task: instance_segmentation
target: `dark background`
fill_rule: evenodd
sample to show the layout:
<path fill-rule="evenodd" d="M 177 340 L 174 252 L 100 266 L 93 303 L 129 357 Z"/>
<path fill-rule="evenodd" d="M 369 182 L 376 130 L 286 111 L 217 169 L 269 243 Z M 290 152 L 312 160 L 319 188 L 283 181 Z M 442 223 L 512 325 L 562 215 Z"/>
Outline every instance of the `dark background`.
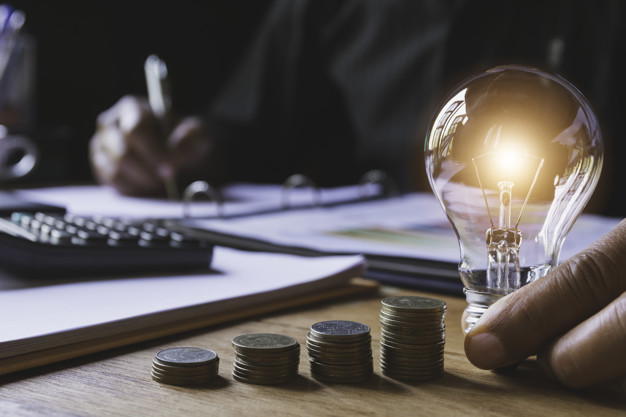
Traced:
<path fill-rule="evenodd" d="M 35 39 L 37 47 L 36 82 L 36 126 L 19 127 L 29 131 L 43 150 L 42 165 L 26 181 L 90 179 L 87 151 L 88 142 L 94 130 L 97 115 L 112 105 L 125 94 L 146 94 L 143 64 L 148 55 L 155 53 L 167 62 L 170 74 L 175 111 L 185 114 L 202 111 L 210 102 L 242 53 L 269 5 L 268 0 L 155 1 L 15 1 L 7 3 L 26 14 L 25 32 Z"/>
<path fill-rule="evenodd" d="M 33 174 L 19 182 L 40 183 L 91 179 L 87 150 L 97 115 L 126 94 L 145 94 L 143 63 L 148 55 L 156 53 L 168 63 L 175 109 L 180 114 L 198 113 L 207 108 L 242 56 L 271 4 L 271 0 L 127 1 L 64 0 L 52 1 L 14 0 L 10 4 L 26 13 L 26 32 L 37 42 L 36 85 L 36 126 L 20 126 L 39 144 L 43 155 L 41 164 Z M 598 212 L 619 216 L 625 215 L 620 189 L 623 178 L 620 161 L 626 150 L 623 128 L 625 114 L 626 72 L 623 56 L 626 51 L 624 23 L 626 7 L 618 0 L 529 0 L 522 2 L 503 2 L 499 0 L 474 0 L 465 2 L 454 18 L 449 40 L 443 78 L 449 82 L 441 88 L 447 90 L 471 73 L 504 63 L 528 64 L 546 68 L 545 50 L 537 46 L 557 33 L 566 41 L 563 62 L 555 70 L 581 89 L 598 115 L 605 141 L 605 160 L 602 178 L 593 198 L 605 200 Z"/>

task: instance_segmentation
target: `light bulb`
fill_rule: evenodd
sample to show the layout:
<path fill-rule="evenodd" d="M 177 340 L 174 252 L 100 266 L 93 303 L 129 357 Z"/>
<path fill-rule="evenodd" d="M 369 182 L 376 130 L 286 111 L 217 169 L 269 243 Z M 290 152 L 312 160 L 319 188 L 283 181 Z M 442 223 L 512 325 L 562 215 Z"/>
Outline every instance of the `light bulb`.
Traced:
<path fill-rule="evenodd" d="M 459 270 L 468 304 L 463 317 L 463 328 L 467 333 L 488 307 L 500 298 L 535 280 L 543 277 L 558 264 L 560 250 L 566 235 L 589 199 L 599 178 L 603 157 L 603 144 L 597 120 L 588 102 L 574 86 L 557 75 L 522 66 L 501 66 L 471 77 L 454 90 L 435 114 L 426 138 L 425 150 L 426 169 L 432 189 L 443 207 L 459 239 L 460 257 Z"/>

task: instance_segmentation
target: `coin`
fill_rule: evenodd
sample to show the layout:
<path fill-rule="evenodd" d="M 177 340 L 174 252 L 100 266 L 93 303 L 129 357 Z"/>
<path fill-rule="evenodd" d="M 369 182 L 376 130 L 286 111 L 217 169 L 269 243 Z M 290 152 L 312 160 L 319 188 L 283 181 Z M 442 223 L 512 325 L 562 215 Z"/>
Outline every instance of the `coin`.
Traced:
<path fill-rule="evenodd" d="M 438 312 L 446 309 L 446 305 L 444 301 L 435 298 L 415 296 L 393 296 L 382 299 L 382 304 L 387 310 L 392 311 L 409 312 L 418 310 L 422 312 Z"/>
<path fill-rule="evenodd" d="M 175 348 L 171 348 L 162 350 L 156 354 L 156 358 L 163 364 L 184 367 L 192 367 L 213 362 L 214 361 L 218 360 L 217 354 L 211 350 L 194 347 L 179 347 Z"/>
<path fill-rule="evenodd" d="M 339 320 L 333 320 L 331 321 L 324 321 L 313 324 L 310 328 L 310 334 L 312 338 L 318 338 L 325 341 L 333 341 L 340 342 L 345 340 L 352 342 L 370 338 L 370 327 L 367 325 L 359 322 Z"/>
<path fill-rule="evenodd" d="M 238 336 L 233 339 L 232 343 L 236 352 L 240 352 L 245 354 L 260 355 L 266 352 L 282 352 L 291 350 L 300 347 L 296 339 L 292 337 L 280 334 L 264 333 L 255 333 L 253 334 L 247 334 Z"/>
<path fill-rule="evenodd" d="M 387 316 L 391 318 L 398 317 L 404 317 L 408 319 L 415 320 L 421 320 L 425 321 L 434 320 L 434 321 L 442 319 L 446 317 L 446 310 L 437 311 L 433 312 L 424 312 L 420 310 L 392 310 L 384 306 L 380 307 L 380 314 Z"/>
<path fill-rule="evenodd" d="M 206 383 L 210 381 L 216 377 L 219 371 L 219 356 L 214 352 L 207 349 L 192 347 L 178 347 L 174 348 L 165 349 L 157 353 L 153 359 L 151 375 L 154 380 L 161 383 L 176 385 L 194 385 Z"/>
<path fill-rule="evenodd" d="M 325 382 L 348 383 L 363 381 L 373 373 L 373 367 L 371 343 L 371 327 L 359 322 L 340 320 L 333 320 L 315 323 L 311 325 L 310 330 L 306 337 L 306 345 L 308 350 L 311 376 Z"/>
<path fill-rule="evenodd" d="M 232 340 L 235 356 L 233 363 L 233 378 L 240 382 L 265 385 L 285 383 L 293 379 L 298 373 L 300 354 L 300 346 L 296 339 L 290 336 L 268 333 L 254 333 L 237 336 Z"/>
<path fill-rule="evenodd" d="M 237 370 L 233 370 L 232 374 L 234 379 L 238 381 L 251 384 L 266 385 L 272 385 L 283 384 L 288 382 L 292 380 L 297 376 L 297 372 L 290 374 L 281 375 L 265 377 L 261 377 L 253 375 L 242 373 Z"/>
<path fill-rule="evenodd" d="M 171 375 L 189 376 L 198 375 L 204 375 L 209 374 L 216 373 L 219 368 L 219 363 L 210 366 L 196 367 L 178 367 L 164 366 L 158 363 L 153 361 L 152 368 L 154 370 Z"/>
<path fill-rule="evenodd" d="M 214 377 L 192 378 L 185 378 L 166 376 L 162 376 L 152 371 L 151 375 L 152 379 L 160 383 L 171 385 L 178 385 L 182 386 L 191 385 L 199 385 L 208 383 L 212 381 Z"/>
<path fill-rule="evenodd" d="M 434 298 L 413 296 L 386 297 L 381 302 L 380 320 L 381 326 L 380 351 L 380 364 L 383 374 L 392 378 L 407 380 L 422 381 L 433 379 L 443 374 L 445 335 L 445 319 L 446 306 L 445 302 Z"/>

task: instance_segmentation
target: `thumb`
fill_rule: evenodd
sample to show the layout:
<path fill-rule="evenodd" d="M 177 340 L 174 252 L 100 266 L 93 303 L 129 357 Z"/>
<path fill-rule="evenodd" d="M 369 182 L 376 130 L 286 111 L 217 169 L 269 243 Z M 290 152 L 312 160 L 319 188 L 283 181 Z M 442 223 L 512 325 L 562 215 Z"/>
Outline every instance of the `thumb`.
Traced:
<path fill-rule="evenodd" d="M 495 369 L 514 364 L 527 357 L 536 354 L 551 341 L 567 332 L 608 305 L 626 290 L 626 219 L 610 232 L 582 252 L 566 261 L 545 277 L 534 282 L 503 298 L 490 307 L 467 335 L 465 341 L 465 351 L 468 358 L 475 366 L 484 369 Z"/>

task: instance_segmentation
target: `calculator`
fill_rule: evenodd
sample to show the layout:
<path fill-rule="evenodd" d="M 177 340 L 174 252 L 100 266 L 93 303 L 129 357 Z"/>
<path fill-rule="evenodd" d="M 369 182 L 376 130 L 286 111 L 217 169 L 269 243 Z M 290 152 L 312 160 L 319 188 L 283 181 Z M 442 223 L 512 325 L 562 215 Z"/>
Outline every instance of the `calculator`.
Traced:
<path fill-rule="evenodd" d="M 116 275 L 131 273 L 141 274 L 145 273 L 205 271 L 209 269 L 212 261 L 213 247 L 209 242 L 189 235 L 182 229 L 172 230 L 162 221 L 154 219 L 146 220 L 78 216 L 61 210 L 47 212 L 14 211 L 0 216 L 0 269 L 24 276 Z"/>

